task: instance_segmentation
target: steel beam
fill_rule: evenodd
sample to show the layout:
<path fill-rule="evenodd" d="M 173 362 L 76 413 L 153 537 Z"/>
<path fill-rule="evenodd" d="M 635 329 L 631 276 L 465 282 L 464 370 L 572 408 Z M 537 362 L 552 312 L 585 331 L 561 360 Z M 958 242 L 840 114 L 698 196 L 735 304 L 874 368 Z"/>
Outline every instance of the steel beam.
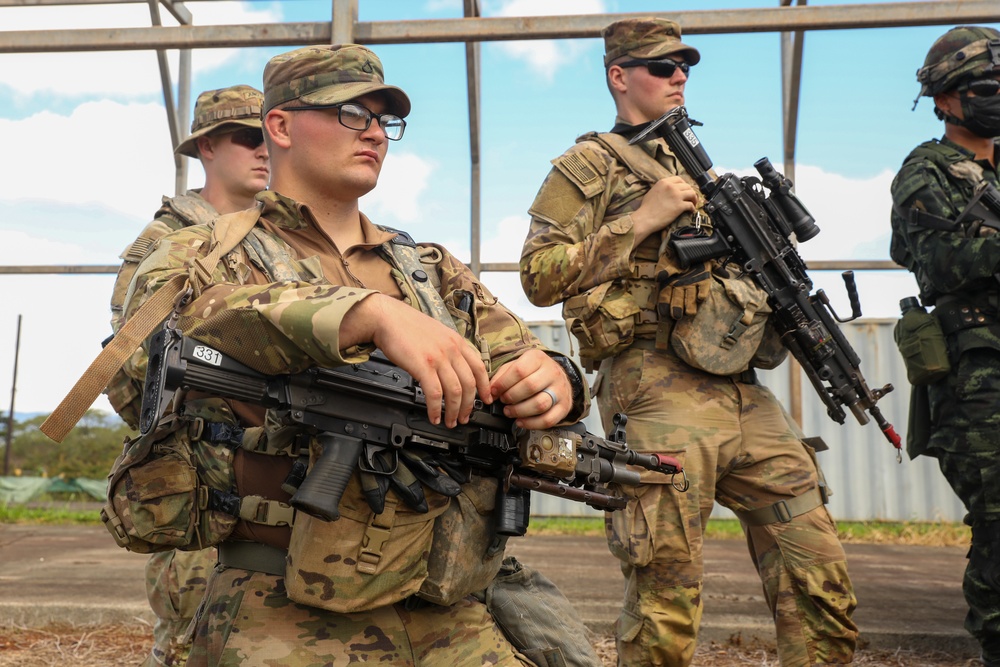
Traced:
<path fill-rule="evenodd" d="M 959 2 L 910 2 L 852 5 L 777 7 L 737 10 L 684 11 L 685 35 L 812 30 L 829 30 L 1000 22 L 1000 4 L 995 0 L 963 0 Z M 285 46 L 331 43 L 333 30 L 329 21 L 273 24 L 60 30 L 0 31 L 0 53 L 111 50 Z M 354 40 L 364 44 L 383 44 L 523 40 L 566 38 L 596 38 L 604 26 L 613 21 L 646 14 L 627 13 L 565 16 L 472 18 L 378 22 L 357 22 L 354 27 Z M 676 17 L 677 11 L 651 13 L 666 17 Z"/>

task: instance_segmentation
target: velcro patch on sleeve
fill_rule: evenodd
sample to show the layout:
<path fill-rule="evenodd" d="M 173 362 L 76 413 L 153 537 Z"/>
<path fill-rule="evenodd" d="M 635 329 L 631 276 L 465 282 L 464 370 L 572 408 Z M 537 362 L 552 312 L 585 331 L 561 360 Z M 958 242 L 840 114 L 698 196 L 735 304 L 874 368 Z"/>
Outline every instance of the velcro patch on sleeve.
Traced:
<path fill-rule="evenodd" d="M 588 199 L 603 191 L 604 187 L 603 171 L 598 168 L 584 153 L 573 152 L 564 155 L 553 161 L 553 165 L 581 190 L 584 195 Z"/>

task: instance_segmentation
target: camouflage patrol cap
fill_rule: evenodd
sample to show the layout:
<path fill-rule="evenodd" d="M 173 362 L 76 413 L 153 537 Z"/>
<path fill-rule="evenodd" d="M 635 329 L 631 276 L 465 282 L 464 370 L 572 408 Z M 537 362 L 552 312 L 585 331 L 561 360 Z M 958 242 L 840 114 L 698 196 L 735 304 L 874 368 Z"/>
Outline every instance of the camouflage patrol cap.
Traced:
<path fill-rule="evenodd" d="M 922 86 L 919 95 L 930 96 L 951 90 L 966 81 L 981 77 L 988 72 L 1000 72 L 1000 32 L 992 28 L 976 26 L 960 26 L 950 30 L 936 40 L 928 52 L 923 66 L 917 72 L 917 80 Z"/>
<path fill-rule="evenodd" d="M 200 157 L 196 144 L 198 138 L 223 130 L 234 130 L 244 127 L 262 128 L 261 117 L 262 113 L 263 93 L 248 85 L 237 85 L 231 87 L 206 91 L 200 94 L 196 101 L 190 135 L 183 140 L 175 149 L 175 154 L 196 158 Z"/>
<path fill-rule="evenodd" d="M 382 63 L 374 53 L 364 46 L 352 44 L 305 47 L 273 57 L 266 65 L 264 72 L 265 113 L 281 103 L 297 99 L 309 105 L 331 105 L 346 102 L 370 93 L 380 93 L 385 97 L 390 111 L 404 118 L 411 109 L 409 97 L 400 89 L 385 84 Z"/>
<path fill-rule="evenodd" d="M 701 60 L 698 50 L 681 42 L 681 28 L 676 22 L 660 18 L 649 17 L 619 20 L 605 27 L 601 33 L 605 43 L 605 67 L 618 58 L 625 55 L 643 59 L 657 59 L 672 54 L 679 54 L 690 65 L 695 65 Z"/>

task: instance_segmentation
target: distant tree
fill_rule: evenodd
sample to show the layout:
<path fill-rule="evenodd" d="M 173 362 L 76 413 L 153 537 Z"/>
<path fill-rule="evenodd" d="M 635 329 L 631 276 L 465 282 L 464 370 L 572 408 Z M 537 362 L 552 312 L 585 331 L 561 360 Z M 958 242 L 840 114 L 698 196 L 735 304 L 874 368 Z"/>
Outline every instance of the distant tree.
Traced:
<path fill-rule="evenodd" d="M 98 410 L 89 410 L 61 443 L 54 443 L 38 429 L 49 415 L 43 415 L 15 424 L 12 452 L 12 468 L 20 468 L 25 475 L 63 476 L 67 478 L 81 477 L 95 479 L 105 479 L 121 449 L 125 436 L 136 435 L 117 417 Z"/>

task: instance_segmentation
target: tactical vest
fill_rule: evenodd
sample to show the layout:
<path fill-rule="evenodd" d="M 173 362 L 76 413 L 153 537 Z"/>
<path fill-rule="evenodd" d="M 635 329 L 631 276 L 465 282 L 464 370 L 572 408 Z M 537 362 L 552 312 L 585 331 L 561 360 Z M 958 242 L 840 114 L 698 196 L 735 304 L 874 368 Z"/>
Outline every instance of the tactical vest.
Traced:
<path fill-rule="evenodd" d="M 979 226 L 939 217 L 916 208 L 904 209 L 894 203 L 891 217 L 892 223 L 892 232 L 890 244 L 890 257 L 897 263 L 914 273 L 920 288 L 921 300 L 928 305 L 932 305 L 945 295 L 937 290 L 916 264 L 908 247 L 903 228 L 907 225 L 950 232 L 971 238 L 978 234 Z M 929 161 L 945 176 L 953 187 L 949 193 L 950 202 L 954 210 L 963 211 L 974 196 L 974 189 L 984 179 L 983 168 L 966 154 L 953 147 L 933 139 L 918 146 L 908 155 L 901 168 L 922 161 Z M 912 196 L 921 183 L 915 182 L 909 188 L 905 182 L 896 187 L 895 197 L 904 202 Z"/>
<path fill-rule="evenodd" d="M 113 332 L 117 332 L 122 325 L 123 309 L 127 299 L 127 290 L 139 264 L 160 237 L 168 233 L 185 227 L 212 222 L 220 214 L 200 194 L 200 190 L 190 190 L 185 194 L 171 198 L 164 196 L 160 207 L 155 215 L 153 220 L 127 248 L 118 256 L 122 261 L 114 285 L 110 304 L 112 316 L 111 323 Z"/>

